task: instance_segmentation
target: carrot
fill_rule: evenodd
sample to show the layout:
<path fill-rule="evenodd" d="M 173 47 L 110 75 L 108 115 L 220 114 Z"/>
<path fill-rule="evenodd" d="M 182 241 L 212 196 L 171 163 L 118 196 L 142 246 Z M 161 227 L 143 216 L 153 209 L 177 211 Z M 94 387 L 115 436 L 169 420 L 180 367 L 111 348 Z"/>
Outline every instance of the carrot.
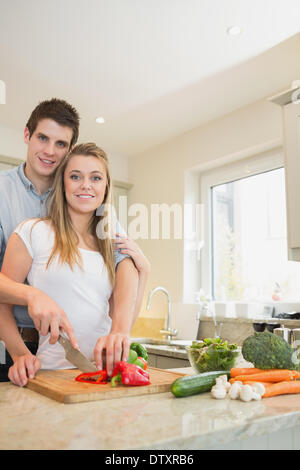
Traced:
<path fill-rule="evenodd" d="M 246 375 L 250 375 L 258 373 L 273 372 L 281 371 L 285 371 L 288 369 L 260 369 L 252 367 L 253 368 L 232 368 L 230 372 L 231 379 L 232 378 L 236 378 L 237 376 Z M 290 371 L 294 374 L 294 378 L 300 378 L 300 372 L 293 370 L 294 371 Z"/>
<path fill-rule="evenodd" d="M 262 398 L 264 398 L 285 394 L 295 394 L 300 393 L 300 381 L 284 381 L 273 384 L 266 388 L 266 390 Z"/>
<path fill-rule="evenodd" d="M 264 385 L 269 385 L 277 382 L 264 382 L 261 380 L 250 380 L 250 375 L 247 379 L 243 380 L 238 380 L 234 378 L 229 379 L 229 383 L 232 384 L 238 381 L 242 382 L 244 384 L 248 384 L 250 385 L 256 382 L 259 382 L 263 384 Z"/>
<path fill-rule="evenodd" d="M 232 368 L 230 372 L 231 379 L 232 378 L 242 375 L 247 375 L 264 372 L 264 370 L 252 367 L 253 368 Z"/>
<path fill-rule="evenodd" d="M 289 381 L 294 380 L 294 376 L 293 371 L 289 370 L 269 370 L 271 371 L 267 371 L 259 373 L 248 375 L 243 375 L 237 376 L 233 379 L 230 379 L 230 383 L 232 383 L 231 380 L 244 382 L 249 380 L 250 376 L 252 381 L 265 382 L 274 382 Z"/>

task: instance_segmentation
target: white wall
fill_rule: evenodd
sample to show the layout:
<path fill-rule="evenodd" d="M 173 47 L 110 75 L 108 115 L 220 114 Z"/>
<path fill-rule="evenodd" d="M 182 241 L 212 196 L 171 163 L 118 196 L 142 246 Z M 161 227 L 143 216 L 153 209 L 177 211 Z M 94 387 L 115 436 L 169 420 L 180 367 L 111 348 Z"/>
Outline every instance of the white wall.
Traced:
<path fill-rule="evenodd" d="M 151 203 L 184 204 L 186 189 L 184 183 L 188 170 L 200 168 L 207 168 L 219 165 L 243 156 L 249 156 L 258 149 L 268 146 L 270 142 L 281 142 L 282 136 L 281 109 L 264 99 L 220 118 L 201 127 L 192 130 L 163 145 L 152 149 L 143 154 L 129 159 L 129 180 L 134 185 L 129 194 L 129 205 L 133 203 L 141 203 L 146 204 L 149 210 Z M 174 310 L 182 309 L 183 289 L 184 253 L 183 240 L 138 240 L 139 244 L 150 260 L 152 269 L 148 283 L 146 293 L 152 288 L 158 285 L 165 286 L 170 292 Z M 145 307 L 141 315 L 162 316 L 162 312 L 166 312 L 166 303 L 162 295 L 157 294 L 151 313 L 146 313 Z"/>

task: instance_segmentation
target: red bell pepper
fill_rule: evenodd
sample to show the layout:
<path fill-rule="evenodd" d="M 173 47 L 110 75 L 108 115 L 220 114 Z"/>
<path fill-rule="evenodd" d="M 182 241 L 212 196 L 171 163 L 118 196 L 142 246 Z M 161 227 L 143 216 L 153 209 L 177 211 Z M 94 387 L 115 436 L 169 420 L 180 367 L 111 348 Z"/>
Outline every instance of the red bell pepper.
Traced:
<path fill-rule="evenodd" d="M 150 384 L 149 374 L 139 366 L 125 362 L 126 361 L 119 361 L 116 365 L 112 375 L 111 384 L 112 387 L 115 387 L 117 382 L 127 385 L 146 385 Z"/>
<path fill-rule="evenodd" d="M 81 382 L 95 384 L 106 384 L 108 375 L 106 370 L 99 370 L 99 371 L 87 373 L 83 373 L 79 375 L 75 378 L 76 381 Z"/>

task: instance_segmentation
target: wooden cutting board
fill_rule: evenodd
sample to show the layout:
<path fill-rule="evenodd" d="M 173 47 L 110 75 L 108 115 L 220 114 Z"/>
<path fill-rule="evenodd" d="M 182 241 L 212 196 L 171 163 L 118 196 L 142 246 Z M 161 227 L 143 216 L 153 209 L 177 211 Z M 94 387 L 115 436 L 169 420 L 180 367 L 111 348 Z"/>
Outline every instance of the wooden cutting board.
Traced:
<path fill-rule="evenodd" d="M 38 372 L 35 378 L 28 381 L 27 388 L 53 399 L 66 404 L 103 400 L 104 399 L 122 398 L 126 397 L 165 392 L 170 391 L 171 385 L 176 379 L 185 375 L 182 373 L 177 373 L 170 371 L 151 367 L 146 370 L 149 372 L 151 384 L 146 386 L 129 386 L 119 385 L 113 388 L 110 383 L 104 384 L 88 384 L 75 381 L 75 377 L 81 373 L 78 369 L 58 370 L 42 370 Z"/>

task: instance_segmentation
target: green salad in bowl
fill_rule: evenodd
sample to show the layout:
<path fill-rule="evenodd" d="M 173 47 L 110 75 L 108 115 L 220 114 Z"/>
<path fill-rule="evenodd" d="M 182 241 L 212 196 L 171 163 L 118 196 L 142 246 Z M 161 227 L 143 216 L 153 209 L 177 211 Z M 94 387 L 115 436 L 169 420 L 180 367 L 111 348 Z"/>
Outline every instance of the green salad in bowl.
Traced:
<path fill-rule="evenodd" d="M 229 370 L 234 366 L 239 353 L 237 344 L 231 344 L 219 338 L 206 338 L 203 340 L 193 341 L 191 346 L 186 347 L 190 363 L 196 373 L 200 373 L 217 370 Z"/>

